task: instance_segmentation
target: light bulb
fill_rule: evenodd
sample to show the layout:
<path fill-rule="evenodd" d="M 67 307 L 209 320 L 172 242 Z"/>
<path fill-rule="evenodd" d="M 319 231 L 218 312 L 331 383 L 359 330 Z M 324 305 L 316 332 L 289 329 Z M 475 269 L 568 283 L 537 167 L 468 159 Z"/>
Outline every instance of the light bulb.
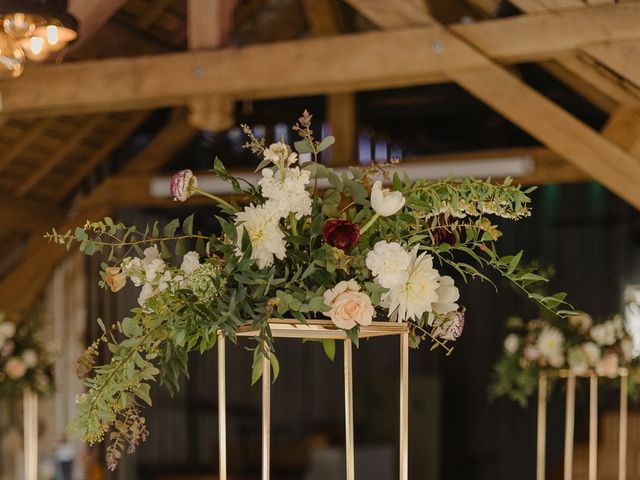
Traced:
<path fill-rule="evenodd" d="M 54 47 L 59 43 L 58 27 L 54 25 L 49 25 L 46 27 L 47 35 L 47 42 L 50 46 L 54 46 Z"/>
<path fill-rule="evenodd" d="M 14 41 L 5 33 L 0 33 L 0 76 L 6 78 L 15 78 L 21 75 L 24 68 L 25 55 L 19 44 Z"/>
<path fill-rule="evenodd" d="M 44 18 L 19 12 L 15 13 L 9 14 L 2 16 L 2 25 L 6 33 L 16 39 L 20 39 L 28 37 L 33 34 L 38 25 L 45 23 Z"/>
<path fill-rule="evenodd" d="M 45 39 L 39 36 L 34 36 L 29 38 L 21 40 L 20 44 L 25 53 L 27 58 L 32 61 L 44 61 L 49 57 L 50 51 L 48 47 L 47 43 Z"/>
<path fill-rule="evenodd" d="M 48 51 L 59 51 L 66 47 L 68 43 L 76 39 L 78 33 L 71 29 L 64 27 L 60 22 L 53 20 L 48 25 L 39 27 L 35 29 L 34 36 L 42 37 L 46 42 L 46 47 Z"/>

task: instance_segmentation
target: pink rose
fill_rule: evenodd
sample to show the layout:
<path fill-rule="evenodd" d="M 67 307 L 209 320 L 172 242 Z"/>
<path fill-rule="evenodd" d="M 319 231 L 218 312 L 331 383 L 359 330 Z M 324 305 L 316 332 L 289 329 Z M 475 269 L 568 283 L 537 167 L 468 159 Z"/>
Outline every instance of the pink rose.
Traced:
<path fill-rule="evenodd" d="M 25 362 L 20 358 L 16 357 L 11 357 L 7 362 L 5 366 L 5 372 L 7 376 L 11 379 L 15 380 L 23 377 L 27 370 L 27 366 Z"/>
<path fill-rule="evenodd" d="M 327 315 L 331 318 L 332 322 L 338 327 L 346 330 L 350 330 L 358 324 L 365 326 L 371 324 L 373 318 L 374 310 L 370 298 L 364 293 L 360 291 L 360 286 L 353 280 L 339 282 L 333 289 L 327 290 L 324 294 L 324 303 L 331 308 Z"/>
<path fill-rule="evenodd" d="M 526 345 L 523 352 L 526 359 L 532 362 L 536 361 L 540 358 L 540 353 L 537 348 L 533 345 Z"/>

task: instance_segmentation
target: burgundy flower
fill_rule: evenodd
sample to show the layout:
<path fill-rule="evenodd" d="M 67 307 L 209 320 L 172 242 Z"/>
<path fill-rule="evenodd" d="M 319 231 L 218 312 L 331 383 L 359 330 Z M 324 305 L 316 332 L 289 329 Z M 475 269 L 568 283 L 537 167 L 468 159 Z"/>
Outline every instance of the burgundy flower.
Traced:
<path fill-rule="evenodd" d="M 192 188 L 197 188 L 197 178 L 190 169 L 186 169 L 179 171 L 172 176 L 170 184 L 170 194 L 174 197 L 174 201 L 178 201 L 185 202 L 192 194 Z"/>
<path fill-rule="evenodd" d="M 464 314 L 459 311 L 452 311 L 446 315 L 446 318 L 438 325 L 434 328 L 433 335 L 444 340 L 454 341 L 461 336 L 464 326 Z"/>
<path fill-rule="evenodd" d="M 360 234 L 360 226 L 348 220 L 336 219 L 331 219 L 326 222 L 323 227 L 323 238 L 325 242 L 334 247 L 344 250 L 350 249 L 357 244 Z"/>
<path fill-rule="evenodd" d="M 432 231 L 433 241 L 436 246 L 446 243 L 453 245 L 456 243 L 456 231 L 459 235 L 461 233 L 461 229 L 451 217 L 445 214 L 441 214 L 436 217 L 437 220 L 431 224 L 435 227 Z"/>

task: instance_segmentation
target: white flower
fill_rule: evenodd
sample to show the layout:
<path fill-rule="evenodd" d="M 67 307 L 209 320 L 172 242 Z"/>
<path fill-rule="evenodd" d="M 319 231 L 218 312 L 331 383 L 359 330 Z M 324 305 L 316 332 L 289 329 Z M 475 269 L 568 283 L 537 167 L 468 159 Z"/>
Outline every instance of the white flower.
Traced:
<path fill-rule="evenodd" d="M 286 168 L 275 174 L 273 170 L 266 168 L 262 170 L 263 178 L 257 183 L 260 185 L 263 196 L 268 199 L 264 207 L 273 210 L 277 217 L 283 218 L 294 212 L 296 218 L 300 219 L 305 215 L 310 215 L 311 211 L 312 203 L 310 195 L 306 188 L 310 181 L 310 172 L 307 170 L 301 170 L 297 167 L 293 168 Z"/>
<path fill-rule="evenodd" d="M 28 368 L 33 368 L 37 365 L 38 359 L 38 355 L 36 351 L 32 349 L 25 349 L 22 354 L 22 358 Z"/>
<path fill-rule="evenodd" d="M 393 242 L 380 241 L 375 244 L 374 249 L 369 251 L 366 258 L 366 265 L 372 273 L 378 283 L 385 288 L 393 288 L 405 282 L 408 276 L 408 268 L 411 261 L 411 257 L 399 243 Z"/>
<path fill-rule="evenodd" d="M 183 259 L 180 267 L 183 272 L 188 275 L 192 274 L 194 271 L 200 267 L 199 256 L 198 252 L 191 251 L 183 256 Z"/>
<path fill-rule="evenodd" d="M 558 361 L 562 355 L 563 358 L 563 353 L 564 337 L 560 331 L 552 327 L 545 327 L 540 334 L 537 340 L 536 346 L 542 356 L 543 356 L 554 366 L 555 363 L 562 363 Z"/>
<path fill-rule="evenodd" d="M 511 333 L 505 338 L 504 343 L 504 349 L 511 355 L 515 354 L 518 349 L 520 345 L 520 340 L 519 336 L 514 333 Z"/>
<path fill-rule="evenodd" d="M 149 283 L 145 283 L 142 288 L 139 294 L 138 299 L 138 303 L 140 306 L 144 306 L 144 305 L 148 299 L 152 297 L 155 293 L 154 291 L 154 287 L 150 284 Z"/>
<path fill-rule="evenodd" d="M 154 294 L 157 294 L 162 292 L 166 290 L 171 284 L 172 279 L 172 275 L 170 271 L 165 271 L 160 277 L 158 282 L 158 286 Z"/>
<path fill-rule="evenodd" d="M 382 296 L 381 304 L 389 309 L 389 313 L 397 315 L 397 321 L 407 321 L 411 319 L 419 319 L 427 312 L 432 312 L 432 305 L 439 300 L 437 290 L 439 286 L 438 281 L 440 277 L 438 271 L 434 269 L 432 256 L 425 253 L 418 256 L 418 249 L 416 246 L 410 253 L 411 258 L 408 270 L 407 280 L 391 289 Z"/>
<path fill-rule="evenodd" d="M 591 327 L 593 322 L 591 316 L 585 313 L 581 313 L 581 314 L 569 316 L 569 323 L 583 333 L 587 332 Z"/>
<path fill-rule="evenodd" d="M 565 361 L 565 359 L 564 354 L 561 352 L 557 354 L 547 358 L 548 363 L 553 367 L 556 368 L 560 368 L 564 365 Z"/>
<path fill-rule="evenodd" d="M 438 297 L 438 301 L 433 303 L 433 311 L 445 315 L 453 311 L 457 311 L 459 305 L 455 302 L 460 298 L 459 289 L 455 287 L 453 278 L 446 276 L 439 277 L 439 285 L 436 291 Z"/>
<path fill-rule="evenodd" d="M 6 339 L 10 339 L 14 336 L 16 329 L 16 327 L 14 323 L 9 321 L 5 321 L 1 323 L 0 324 L 0 337 L 1 337 L 6 340 Z"/>
<path fill-rule="evenodd" d="M 610 321 L 600 324 L 596 325 L 591 328 L 591 336 L 594 341 L 600 346 L 606 346 L 614 344 L 616 341 L 616 325 Z"/>
<path fill-rule="evenodd" d="M 605 354 L 596 368 L 597 374 L 601 376 L 606 376 L 612 378 L 616 377 L 618 373 L 619 363 L 619 359 L 617 354 L 613 353 Z"/>
<path fill-rule="evenodd" d="M 27 370 L 27 366 L 25 362 L 20 358 L 16 357 L 12 357 L 6 362 L 5 367 L 5 372 L 8 378 L 16 380 L 24 376 Z"/>
<path fill-rule="evenodd" d="M 600 362 L 601 355 L 601 351 L 599 347 L 595 343 L 591 342 L 585 342 L 581 347 L 584 353 L 589 366 L 594 367 Z"/>
<path fill-rule="evenodd" d="M 289 146 L 281 141 L 280 142 L 271 144 L 267 149 L 265 149 L 263 154 L 265 159 L 270 161 L 281 168 L 284 168 L 293 165 L 297 160 L 297 153 L 293 152 Z"/>
<path fill-rule="evenodd" d="M 281 260 L 285 258 L 286 254 L 286 245 L 283 232 L 279 228 L 278 221 L 273 212 L 263 206 L 256 206 L 252 205 L 245 207 L 244 211 L 236 214 L 236 223 L 238 234 L 238 247 L 240 247 L 245 230 L 248 233 L 252 248 L 252 253 L 251 258 L 257 260 L 258 267 L 262 269 L 272 265 L 275 257 Z"/>
<path fill-rule="evenodd" d="M 569 350 L 568 355 L 567 361 L 572 372 L 576 375 L 583 375 L 588 372 L 589 364 L 587 356 L 582 348 L 573 348 Z"/>
<path fill-rule="evenodd" d="M 148 282 L 153 282 L 156 280 L 157 276 L 163 274 L 166 268 L 165 262 L 161 258 L 151 260 L 146 266 L 145 275 L 145 280 Z"/>
<path fill-rule="evenodd" d="M 153 246 L 147 248 L 143 251 L 144 257 L 142 261 L 142 269 L 146 269 L 149 264 L 155 260 L 161 259 L 161 256 L 157 246 L 153 244 Z"/>
<path fill-rule="evenodd" d="M 356 326 L 357 324 L 365 326 L 371 324 L 374 312 L 374 310 L 369 296 L 360 291 L 360 287 L 355 280 L 340 281 L 333 289 L 325 290 L 324 297 L 324 303 L 332 309 L 325 314 L 330 317 L 333 323 L 340 328 L 348 330 Z"/>
<path fill-rule="evenodd" d="M 374 183 L 371 193 L 371 205 L 374 211 L 382 217 L 386 217 L 394 214 L 401 210 L 405 203 L 405 199 L 401 192 L 396 191 L 392 191 L 389 189 L 382 189 L 382 182 L 379 180 Z"/>

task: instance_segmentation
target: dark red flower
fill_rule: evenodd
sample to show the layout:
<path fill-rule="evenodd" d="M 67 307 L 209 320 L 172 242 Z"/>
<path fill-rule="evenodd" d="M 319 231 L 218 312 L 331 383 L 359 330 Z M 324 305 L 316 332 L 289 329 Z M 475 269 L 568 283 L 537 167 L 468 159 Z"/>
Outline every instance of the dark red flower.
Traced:
<path fill-rule="evenodd" d="M 344 250 L 350 249 L 357 244 L 360 234 L 360 226 L 348 220 L 336 219 L 331 219 L 324 224 L 322 234 L 325 242 L 334 247 Z"/>
<path fill-rule="evenodd" d="M 445 214 L 441 214 L 436 217 L 435 223 L 432 219 L 431 221 L 433 226 L 435 227 L 432 231 L 433 242 L 437 246 L 446 243 L 453 245 L 456 243 L 456 231 L 458 235 L 461 233 L 461 229 L 455 220 L 455 219 Z"/>

